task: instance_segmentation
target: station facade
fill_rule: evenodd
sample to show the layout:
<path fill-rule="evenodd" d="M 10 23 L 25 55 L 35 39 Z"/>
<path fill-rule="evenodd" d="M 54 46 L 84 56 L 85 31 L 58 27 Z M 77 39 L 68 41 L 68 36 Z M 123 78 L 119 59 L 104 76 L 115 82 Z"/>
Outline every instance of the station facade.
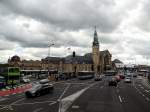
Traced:
<path fill-rule="evenodd" d="M 39 60 L 21 60 L 19 56 L 16 55 L 8 59 L 8 65 L 11 66 L 16 67 L 20 67 L 22 71 L 23 70 L 56 70 L 60 72 L 76 73 L 80 71 L 95 71 L 95 73 L 103 73 L 103 72 L 112 68 L 112 63 L 111 59 L 112 55 L 110 54 L 109 50 L 100 51 L 100 47 L 98 39 L 98 37 L 96 29 L 95 28 L 94 35 L 94 36 L 92 44 L 92 52 L 90 53 L 86 53 L 86 54 L 82 56 L 76 55 L 76 54 L 74 51 L 73 54 L 65 57 L 47 57 L 43 59 Z"/>

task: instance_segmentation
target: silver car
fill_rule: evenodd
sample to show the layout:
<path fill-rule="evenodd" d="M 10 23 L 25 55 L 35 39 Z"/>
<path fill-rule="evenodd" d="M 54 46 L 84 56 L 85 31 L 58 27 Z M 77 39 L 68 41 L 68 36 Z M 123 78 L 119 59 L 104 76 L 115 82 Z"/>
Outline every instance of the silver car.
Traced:
<path fill-rule="evenodd" d="M 131 81 L 131 77 L 126 77 L 124 81 L 124 82 L 129 83 L 133 82 Z"/>

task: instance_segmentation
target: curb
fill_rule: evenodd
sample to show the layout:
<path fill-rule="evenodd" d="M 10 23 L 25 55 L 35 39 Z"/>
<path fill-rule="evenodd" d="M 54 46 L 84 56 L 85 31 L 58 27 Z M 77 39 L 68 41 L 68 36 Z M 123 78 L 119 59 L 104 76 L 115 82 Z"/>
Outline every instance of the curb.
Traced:
<path fill-rule="evenodd" d="M 25 84 L 27 85 L 23 85 L 16 87 L 15 86 L 12 90 L 12 88 L 10 89 L 6 89 L 2 91 L 0 91 L 0 96 L 4 96 L 15 95 L 16 94 L 25 92 L 26 90 L 32 87 L 32 84 Z"/>

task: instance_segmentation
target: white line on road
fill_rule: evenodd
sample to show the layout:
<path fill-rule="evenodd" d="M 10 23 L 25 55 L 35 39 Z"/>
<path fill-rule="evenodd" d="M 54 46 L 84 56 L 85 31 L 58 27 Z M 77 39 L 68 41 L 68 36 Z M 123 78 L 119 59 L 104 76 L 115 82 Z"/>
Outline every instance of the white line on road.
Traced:
<path fill-rule="evenodd" d="M 15 106 L 24 105 L 32 105 L 37 104 L 48 103 L 52 103 L 50 102 L 55 103 L 57 101 L 42 101 L 44 102 L 39 102 L 27 103 L 14 104 L 11 105 L 17 105 Z"/>
<path fill-rule="evenodd" d="M 25 99 L 26 98 L 22 98 L 16 101 L 11 103 L 10 105 L 12 105 L 21 101 Z"/>
<path fill-rule="evenodd" d="M 146 99 L 148 101 L 150 101 L 150 100 L 147 96 Z"/>
<path fill-rule="evenodd" d="M 146 90 L 144 91 L 148 93 L 149 91 L 150 90 Z"/>
<path fill-rule="evenodd" d="M 1 108 L 0 109 L 1 110 L 8 107 L 11 108 L 9 107 L 13 108 L 10 106 L 13 105 L 18 102 L 24 100 L 26 98 L 22 98 L 18 100 L 14 102 L 12 102 L 12 103 Z M 11 109 L 10 109 L 10 110 L 11 110 Z"/>
<path fill-rule="evenodd" d="M 105 87 L 103 86 L 100 87 L 101 89 Z"/>
<path fill-rule="evenodd" d="M 58 100 L 61 100 L 64 95 L 71 85 L 72 84 L 68 84 L 68 85 L 64 90 L 62 94 L 60 96 Z"/>
<path fill-rule="evenodd" d="M 142 95 L 142 92 L 140 90 L 139 93 L 140 94 Z"/>
<path fill-rule="evenodd" d="M 70 84 L 81 85 L 89 85 L 91 84 L 83 83 L 67 83 L 65 84 Z"/>
<path fill-rule="evenodd" d="M 44 108 L 38 108 L 33 111 L 34 112 L 38 112 L 42 110 Z"/>
<path fill-rule="evenodd" d="M 122 104 L 122 100 L 120 95 L 119 94 L 119 99 Z"/>
<path fill-rule="evenodd" d="M 140 88 L 143 89 L 145 88 L 141 86 Z"/>
<path fill-rule="evenodd" d="M 77 105 L 73 105 L 72 108 L 75 109 L 79 109 L 79 106 Z"/>
<path fill-rule="evenodd" d="M 66 111 L 69 107 L 69 105 L 70 107 L 72 103 L 82 94 L 88 89 L 97 84 L 98 84 L 98 82 L 93 84 L 92 84 L 85 88 L 81 90 L 80 90 L 73 94 L 62 99 L 62 98 L 58 100 L 59 102 L 59 111 L 57 112 L 66 112 Z"/>
<path fill-rule="evenodd" d="M 10 98 L 6 98 L 0 97 L 0 102 L 3 101 L 8 100 Z"/>
<path fill-rule="evenodd" d="M 48 105 L 50 106 L 57 103 L 57 101 L 49 104 Z"/>

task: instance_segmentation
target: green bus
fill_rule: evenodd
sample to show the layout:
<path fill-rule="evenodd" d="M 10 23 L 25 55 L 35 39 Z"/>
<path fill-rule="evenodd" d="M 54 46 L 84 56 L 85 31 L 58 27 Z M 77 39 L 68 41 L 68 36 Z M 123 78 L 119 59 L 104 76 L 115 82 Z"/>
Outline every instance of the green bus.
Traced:
<path fill-rule="evenodd" d="M 11 67 L 3 66 L 5 67 L 1 67 L 0 72 L 0 88 L 4 88 L 5 86 L 19 84 L 20 82 L 20 68 L 18 67 Z"/>
<path fill-rule="evenodd" d="M 8 67 L 8 73 L 7 78 L 8 84 L 12 84 L 11 85 L 15 84 L 20 83 L 20 68 L 18 67 Z"/>
<path fill-rule="evenodd" d="M 8 67 L 8 76 L 11 77 L 20 76 L 20 68 L 18 67 Z"/>

